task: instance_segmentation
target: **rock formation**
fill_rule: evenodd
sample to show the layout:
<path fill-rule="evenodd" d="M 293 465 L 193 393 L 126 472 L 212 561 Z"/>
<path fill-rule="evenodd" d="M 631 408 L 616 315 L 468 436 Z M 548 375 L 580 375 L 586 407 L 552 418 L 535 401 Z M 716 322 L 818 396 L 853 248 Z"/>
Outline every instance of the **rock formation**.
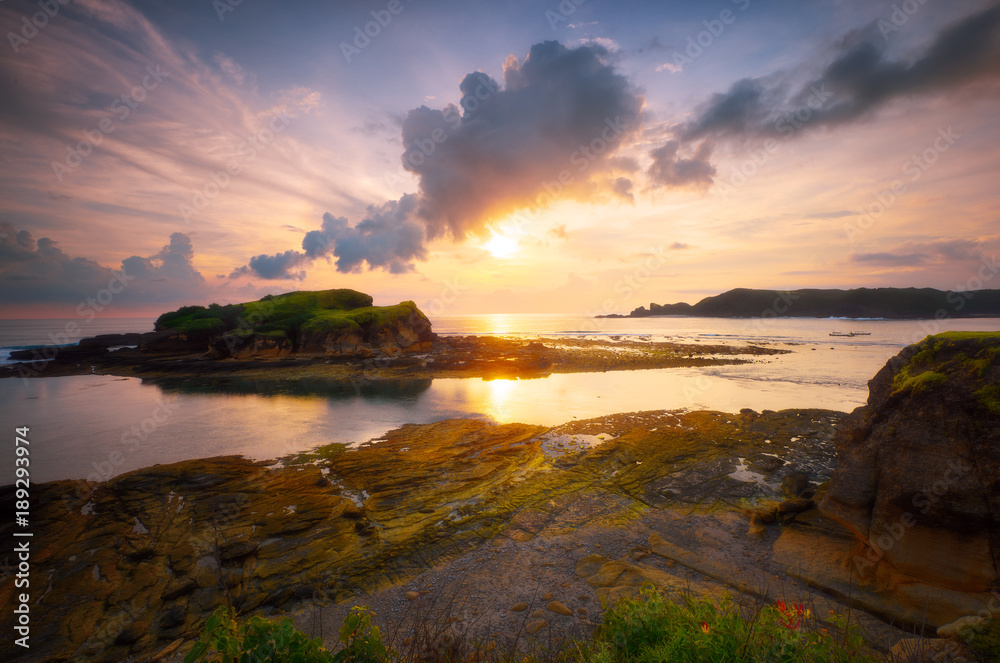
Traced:
<path fill-rule="evenodd" d="M 435 337 L 429 321 L 411 300 L 393 306 L 375 307 L 371 296 L 352 290 L 341 290 L 301 291 L 266 297 L 258 301 L 225 306 L 189 306 L 161 315 L 156 322 L 156 331 L 143 335 L 141 349 L 145 352 L 207 352 L 214 359 L 236 358 L 279 357 L 298 352 L 340 357 L 368 357 L 379 353 L 391 356 L 404 352 L 426 351 Z"/>
<path fill-rule="evenodd" d="M 870 394 L 867 405 L 858 409 L 842 424 L 835 439 L 840 464 L 819 506 L 821 514 L 848 528 L 854 545 L 830 557 L 842 561 L 839 581 L 812 562 L 824 546 L 806 536 L 799 549 L 803 575 L 813 583 L 835 588 L 838 582 L 858 584 L 857 594 L 869 593 L 884 615 L 937 627 L 986 608 L 1000 584 L 1000 338 L 1000 334 L 948 333 L 930 337 L 901 351 L 869 382 Z"/>

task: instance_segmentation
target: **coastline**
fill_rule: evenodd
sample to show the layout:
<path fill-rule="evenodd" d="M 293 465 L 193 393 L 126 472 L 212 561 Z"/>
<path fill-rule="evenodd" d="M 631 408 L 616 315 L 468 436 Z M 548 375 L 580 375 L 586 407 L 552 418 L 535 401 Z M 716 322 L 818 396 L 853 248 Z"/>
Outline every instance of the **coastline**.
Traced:
<path fill-rule="evenodd" d="M 80 351 L 75 347 L 63 349 L 49 362 L 26 362 L 0 367 L 0 378 L 32 378 L 95 374 L 150 378 L 215 378 L 234 377 L 259 378 L 357 380 L 456 378 L 520 378 L 541 377 L 547 374 L 710 366 L 748 363 L 765 356 L 785 354 L 792 351 L 758 344 L 738 345 L 544 337 L 540 334 L 538 339 L 492 336 L 439 336 L 426 352 L 358 358 L 299 353 L 283 356 L 246 359 L 211 359 L 203 353 L 144 353 L 134 349 Z"/>

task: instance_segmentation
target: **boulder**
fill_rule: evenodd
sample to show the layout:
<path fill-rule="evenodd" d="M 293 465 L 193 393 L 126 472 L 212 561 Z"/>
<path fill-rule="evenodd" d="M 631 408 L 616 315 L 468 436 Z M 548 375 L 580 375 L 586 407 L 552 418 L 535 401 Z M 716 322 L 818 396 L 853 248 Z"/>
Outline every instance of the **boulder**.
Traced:
<path fill-rule="evenodd" d="M 857 549 L 845 561 L 864 581 L 902 597 L 935 597 L 932 624 L 941 625 L 965 615 L 972 596 L 983 595 L 1000 585 L 1000 389 L 1000 333 L 953 333 L 937 334 L 904 349 L 869 382 L 870 394 L 867 405 L 854 411 L 839 430 L 835 440 L 840 463 L 818 508 L 826 515 L 844 525 L 855 537 Z"/>

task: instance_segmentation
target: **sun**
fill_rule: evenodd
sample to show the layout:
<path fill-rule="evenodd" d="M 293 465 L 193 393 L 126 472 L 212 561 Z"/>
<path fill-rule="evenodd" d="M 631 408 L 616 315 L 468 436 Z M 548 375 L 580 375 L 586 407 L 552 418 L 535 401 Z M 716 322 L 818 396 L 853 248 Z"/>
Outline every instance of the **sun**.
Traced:
<path fill-rule="evenodd" d="M 496 258 L 508 258 L 515 254 L 518 250 L 518 242 L 513 238 L 494 233 L 490 239 L 482 247 Z"/>

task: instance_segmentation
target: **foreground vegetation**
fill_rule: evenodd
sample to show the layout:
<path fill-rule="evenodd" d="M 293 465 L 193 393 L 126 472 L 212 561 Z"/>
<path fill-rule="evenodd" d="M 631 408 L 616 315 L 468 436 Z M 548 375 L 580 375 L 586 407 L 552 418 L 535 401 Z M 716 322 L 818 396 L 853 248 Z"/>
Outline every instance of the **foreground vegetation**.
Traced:
<path fill-rule="evenodd" d="M 717 600 L 687 598 L 676 604 L 651 586 L 645 586 L 638 599 L 624 599 L 605 611 L 603 624 L 596 629 L 591 640 L 568 641 L 551 650 L 504 648 L 492 643 L 453 643 L 445 650 L 438 649 L 432 659 L 444 661 L 560 661 L 586 663 L 640 662 L 719 663 L 764 661 L 778 663 L 866 663 L 877 660 L 870 655 L 856 626 L 850 625 L 845 617 L 831 614 L 821 619 L 801 604 L 774 603 L 739 606 L 729 597 Z M 240 626 L 229 609 L 221 607 L 208 622 L 201 638 L 185 658 L 185 663 L 212 662 L 365 663 L 395 661 L 427 660 L 427 650 L 397 652 L 384 642 L 379 629 L 371 621 L 372 614 L 367 608 L 355 607 L 340 628 L 339 647 L 334 653 L 325 649 L 319 639 L 311 639 L 294 629 L 290 620 L 272 621 L 254 616 Z"/>

